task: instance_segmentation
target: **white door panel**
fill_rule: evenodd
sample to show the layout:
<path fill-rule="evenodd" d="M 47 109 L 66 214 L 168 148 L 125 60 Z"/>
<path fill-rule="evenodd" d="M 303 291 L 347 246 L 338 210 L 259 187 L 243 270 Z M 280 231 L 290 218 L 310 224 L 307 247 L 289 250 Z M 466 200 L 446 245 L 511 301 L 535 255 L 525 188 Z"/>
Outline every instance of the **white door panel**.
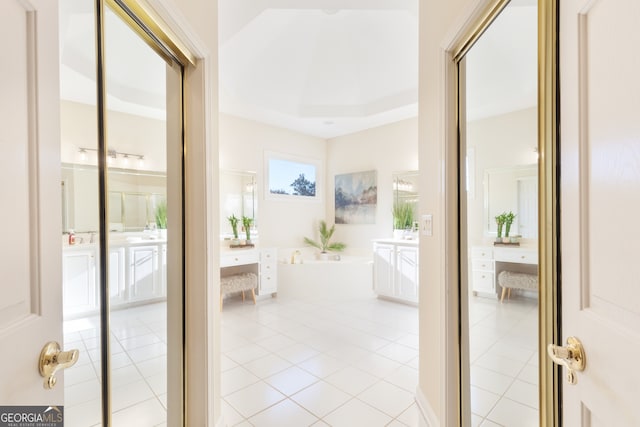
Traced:
<path fill-rule="evenodd" d="M 63 403 L 63 381 L 52 390 L 44 389 L 37 362 L 42 347 L 50 340 L 62 341 L 61 232 L 60 170 L 59 135 L 57 2 L 49 0 L 34 0 L 30 1 L 6 0 L 0 4 L 0 68 L 2 72 L 0 111 L 2 122 L 0 129 L 0 178 L 2 205 L 0 212 L 3 240 L 0 250 L 2 284 L 0 288 L 0 346 L 3 350 L 0 359 L 0 404 L 47 405 Z"/>
<path fill-rule="evenodd" d="M 637 48 L 640 43 L 640 3 L 636 0 L 565 0 L 560 2 L 561 100 L 562 228 L 562 326 L 564 338 L 573 334 L 582 341 L 586 354 L 586 370 L 578 375 L 577 385 L 564 384 L 564 425 L 640 425 L 640 407 L 637 402 L 640 374 L 631 364 L 640 357 L 640 265 L 637 247 L 640 236 L 637 220 L 640 207 L 640 63 Z"/>

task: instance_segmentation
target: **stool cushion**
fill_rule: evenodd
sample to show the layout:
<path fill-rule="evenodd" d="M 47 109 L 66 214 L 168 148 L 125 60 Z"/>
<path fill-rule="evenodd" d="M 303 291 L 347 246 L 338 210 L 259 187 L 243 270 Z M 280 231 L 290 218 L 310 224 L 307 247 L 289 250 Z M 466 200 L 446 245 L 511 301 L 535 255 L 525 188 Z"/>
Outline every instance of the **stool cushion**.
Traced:
<path fill-rule="evenodd" d="M 498 283 L 501 287 L 505 288 L 524 289 L 538 289 L 538 276 L 535 274 L 522 273 L 509 271 L 502 271 L 498 276 Z"/>
<path fill-rule="evenodd" d="M 257 275 L 254 273 L 241 273 L 239 274 L 235 274 L 230 276 L 222 277 L 220 284 L 221 294 L 225 295 L 236 292 L 245 291 L 253 289 L 257 287 Z"/>

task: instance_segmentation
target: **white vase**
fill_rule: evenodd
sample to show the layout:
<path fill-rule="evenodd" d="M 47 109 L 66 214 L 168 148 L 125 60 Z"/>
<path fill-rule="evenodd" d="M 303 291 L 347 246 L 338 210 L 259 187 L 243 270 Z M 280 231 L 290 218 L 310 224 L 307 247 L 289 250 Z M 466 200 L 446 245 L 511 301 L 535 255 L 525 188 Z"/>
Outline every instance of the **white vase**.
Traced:
<path fill-rule="evenodd" d="M 405 232 L 405 230 L 403 229 L 394 229 L 393 232 L 393 238 L 396 239 L 403 239 Z"/>
<path fill-rule="evenodd" d="M 317 255 L 317 259 L 320 260 L 326 261 L 329 260 L 329 253 L 327 252 L 319 252 Z"/>

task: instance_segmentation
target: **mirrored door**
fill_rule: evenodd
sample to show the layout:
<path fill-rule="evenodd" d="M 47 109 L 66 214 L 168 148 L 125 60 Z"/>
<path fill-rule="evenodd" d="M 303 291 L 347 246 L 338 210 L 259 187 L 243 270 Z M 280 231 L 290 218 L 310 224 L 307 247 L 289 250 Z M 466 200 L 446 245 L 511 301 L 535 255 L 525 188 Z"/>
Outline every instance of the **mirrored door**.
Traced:
<path fill-rule="evenodd" d="M 532 1 L 511 0 L 459 62 L 460 102 L 460 152 L 461 260 L 463 300 L 461 305 L 463 394 L 463 425 L 539 426 L 538 331 L 539 302 L 537 213 L 538 209 L 537 176 L 538 172 L 537 43 L 537 3 Z"/>
<path fill-rule="evenodd" d="M 63 239 L 65 340 L 82 349 L 81 371 L 70 375 L 65 385 L 66 426 L 182 425 L 183 409 L 183 213 L 182 66 L 150 31 L 132 18 L 132 12 L 117 4 L 97 2 L 95 8 L 65 0 L 61 7 L 61 88 L 64 225 L 67 229 Z"/>

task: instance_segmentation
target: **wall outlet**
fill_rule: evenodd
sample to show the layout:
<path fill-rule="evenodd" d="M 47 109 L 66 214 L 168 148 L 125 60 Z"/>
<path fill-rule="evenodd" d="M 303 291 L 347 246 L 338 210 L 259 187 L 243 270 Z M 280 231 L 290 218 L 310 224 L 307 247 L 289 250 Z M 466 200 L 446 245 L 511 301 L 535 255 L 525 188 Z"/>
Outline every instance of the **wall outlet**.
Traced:
<path fill-rule="evenodd" d="M 426 214 L 421 216 L 421 227 L 422 235 L 427 236 L 432 236 L 433 234 L 433 215 L 431 214 Z"/>

